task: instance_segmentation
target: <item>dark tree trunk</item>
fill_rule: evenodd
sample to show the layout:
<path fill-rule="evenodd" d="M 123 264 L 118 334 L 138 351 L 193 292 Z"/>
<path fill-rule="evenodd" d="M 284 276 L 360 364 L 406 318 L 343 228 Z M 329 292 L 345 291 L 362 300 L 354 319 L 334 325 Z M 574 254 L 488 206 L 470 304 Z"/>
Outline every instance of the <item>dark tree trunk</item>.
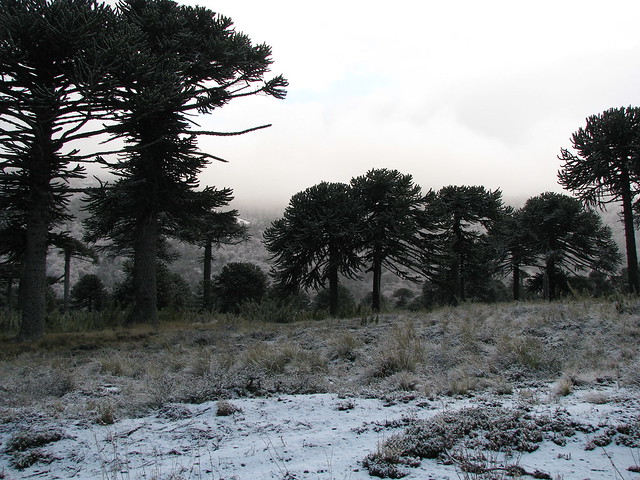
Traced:
<path fill-rule="evenodd" d="M 520 300 L 520 282 L 521 274 L 518 262 L 515 262 L 512 264 L 513 268 L 513 283 L 512 287 L 513 291 L 513 300 L 517 301 Z"/>
<path fill-rule="evenodd" d="M 552 259 L 547 259 L 543 276 L 543 297 L 545 300 L 552 301 L 556 299 L 557 276 L 555 270 L 555 261 Z"/>
<path fill-rule="evenodd" d="M 627 258 L 628 286 L 630 293 L 636 294 L 640 293 L 640 287 L 638 271 L 638 262 L 635 237 L 634 222 L 632 206 L 632 196 L 629 184 L 629 181 L 623 182 L 622 201 L 624 230 L 625 232 L 625 239 Z"/>
<path fill-rule="evenodd" d="M 212 249 L 213 249 L 211 240 L 207 240 L 204 250 L 203 281 L 203 307 L 207 310 L 211 310 L 213 306 L 212 304 L 211 291 L 211 277 Z"/>
<path fill-rule="evenodd" d="M 48 204 L 46 196 L 38 195 L 33 201 L 33 205 L 28 214 L 26 240 L 26 248 L 20 286 L 22 321 L 17 340 L 22 341 L 36 341 L 44 336 L 46 328 L 45 320 L 46 312 L 46 290 L 47 286 L 46 275 L 47 242 L 49 229 L 48 214 Z"/>
<path fill-rule="evenodd" d="M 134 247 L 133 283 L 135 303 L 129 321 L 131 323 L 149 323 L 155 326 L 159 323 L 157 307 L 157 249 L 158 233 L 157 214 L 153 212 L 141 217 L 136 221 Z"/>
<path fill-rule="evenodd" d="M 339 284 L 338 277 L 338 270 L 336 266 L 330 266 L 328 271 L 329 285 L 329 314 L 333 317 L 337 316 L 338 310 L 338 288 Z"/>
<path fill-rule="evenodd" d="M 453 234 L 455 238 L 453 248 L 455 259 L 452 272 L 454 288 L 453 289 L 454 303 L 465 300 L 463 273 L 464 265 L 464 251 L 463 238 L 461 224 L 461 220 L 457 218 L 454 218 L 452 228 Z"/>
<path fill-rule="evenodd" d="M 7 281 L 6 298 L 7 296 L 7 308 L 10 313 L 13 309 L 13 277 L 10 276 Z"/>
<path fill-rule="evenodd" d="M 379 257 L 376 256 L 373 261 L 372 271 L 373 273 L 373 279 L 372 302 L 372 310 L 375 312 L 380 312 L 381 308 L 381 285 L 382 263 Z"/>
<path fill-rule="evenodd" d="M 65 249 L 64 254 L 65 259 L 64 270 L 64 285 L 63 308 L 63 312 L 68 314 L 69 308 L 69 303 L 70 281 L 70 273 L 71 253 L 71 249 Z"/>
<path fill-rule="evenodd" d="M 37 122 L 34 128 L 34 146 L 28 159 L 29 189 L 26 201 L 27 212 L 26 223 L 26 245 L 22 271 L 20 279 L 20 302 L 22 321 L 17 340 L 22 341 L 35 341 L 45 336 L 46 326 L 46 291 L 47 287 L 46 270 L 46 262 L 51 211 L 50 203 L 52 195 L 50 182 L 52 169 L 56 162 L 55 151 L 51 140 L 53 129 L 50 121 L 56 115 L 46 108 L 36 116 L 44 121 Z"/>

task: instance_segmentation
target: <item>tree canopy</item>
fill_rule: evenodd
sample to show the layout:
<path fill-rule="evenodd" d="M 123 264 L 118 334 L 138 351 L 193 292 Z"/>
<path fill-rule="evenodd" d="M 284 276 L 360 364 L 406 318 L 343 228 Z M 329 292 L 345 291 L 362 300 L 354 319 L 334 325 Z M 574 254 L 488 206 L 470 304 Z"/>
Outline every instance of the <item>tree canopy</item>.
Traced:
<path fill-rule="evenodd" d="M 534 250 L 541 262 L 542 272 L 545 278 L 544 285 L 545 298 L 552 300 L 556 298 L 558 283 L 562 277 L 562 271 L 569 271 L 574 273 L 578 271 L 593 270 L 604 273 L 613 273 L 620 262 L 619 252 L 612 238 L 610 227 L 602 225 L 602 220 L 595 212 L 584 207 L 579 200 L 565 195 L 552 192 L 547 192 L 531 198 L 523 206 L 521 217 L 522 225 L 527 225 L 532 237 Z"/>
<path fill-rule="evenodd" d="M 283 217 L 275 221 L 264 233 L 264 243 L 274 262 L 273 275 L 279 288 L 295 292 L 302 288 L 310 287 L 317 290 L 329 283 L 329 310 L 331 315 L 336 315 L 338 308 L 338 292 L 339 274 L 353 279 L 362 263 L 358 254 L 363 230 L 359 205 L 353 197 L 349 186 L 345 184 L 323 182 L 293 196 L 285 210 Z"/>
<path fill-rule="evenodd" d="M 373 273 L 372 306 L 373 311 L 380 311 L 381 285 L 382 268 L 386 268 L 403 278 L 419 278 L 422 272 L 423 240 L 421 233 L 425 227 L 425 199 L 420 186 L 414 184 L 412 176 L 395 170 L 383 169 L 372 169 L 364 175 L 351 179 L 353 195 L 362 210 L 362 221 L 363 230 L 362 245 L 363 259 L 369 271 Z"/>
<path fill-rule="evenodd" d="M 442 293 L 443 298 L 448 303 L 467 300 L 469 288 L 480 289 L 490 281 L 497 269 L 487 238 L 487 233 L 491 231 L 504 213 L 501 190 L 490 191 L 481 186 L 448 186 L 443 188 L 430 198 L 428 205 L 432 222 L 431 247 L 425 256 L 424 270 L 427 277 Z"/>
<path fill-rule="evenodd" d="M 571 142 L 576 154 L 563 148 L 559 158 L 564 162 L 558 174 L 560 184 L 588 205 L 601 207 L 610 202 L 620 202 L 622 206 L 626 248 L 629 288 L 631 292 L 640 293 L 640 285 L 634 225 L 633 202 L 637 192 L 638 175 L 640 174 L 640 109 L 635 106 L 625 108 L 613 108 L 587 118 L 585 127 L 579 128 L 572 136 Z"/>

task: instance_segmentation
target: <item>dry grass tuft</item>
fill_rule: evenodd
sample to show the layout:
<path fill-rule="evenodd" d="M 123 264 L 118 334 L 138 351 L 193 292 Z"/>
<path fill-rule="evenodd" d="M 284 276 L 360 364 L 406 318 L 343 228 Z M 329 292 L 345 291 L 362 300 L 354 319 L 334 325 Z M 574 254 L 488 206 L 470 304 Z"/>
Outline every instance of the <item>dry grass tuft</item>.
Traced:
<path fill-rule="evenodd" d="M 14 417 L 26 408 L 35 408 L 53 417 L 69 413 L 93 421 L 104 422 L 141 414 L 172 402 L 193 402 L 280 393 L 328 392 L 390 396 L 413 391 L 430 395 L 469 395 L 485 391 L 516 392 L 523 403 L 540 401 L 539 384 L 556 381 L 556 395 L 565 395 L 584 386 L 605 384 L 640 385 L 637 343 L 640 336 L 640 299 L 626 297 L 614 301 L 589 299 L 551 303 L 536 302 L 489 305 L 469 304 L 426 312 L 379 314 L 374 322 L 362 322 L 360 318 L 268 324 L 231 315 L 175 315 L 156 329 L 146 326 L 68 333 L 60 332 L 47 336 L 42 342 L 29 345 L 0 341 L 0 412 L 9 412 Z"/>

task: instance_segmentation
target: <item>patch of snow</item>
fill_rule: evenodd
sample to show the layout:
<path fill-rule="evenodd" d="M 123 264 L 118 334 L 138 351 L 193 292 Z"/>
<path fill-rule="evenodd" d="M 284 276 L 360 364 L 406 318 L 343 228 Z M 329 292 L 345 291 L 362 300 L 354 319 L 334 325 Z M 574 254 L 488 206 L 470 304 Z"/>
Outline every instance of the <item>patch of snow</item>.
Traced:
<path fill-rule="evenodd" d="M 371 478 L 361 462 L 367 454 L 376 451 L 377 445 L 395 433 L 401 433 L 410 419 L 428 419 L 445 410 L 450 411 L 469 406 L 490 405 L 513 406 L 526 401 L 516 393 L 502 396 L 485 394 L 469 398 L 444 398 L 433 400 L 409 396 L 396 404 L 373 398 L 344 398 L 334 394 L 284 395 L 278 397 L 229 400 L 239 411 L 229 416 L 217 416 L 216 401 L 197 405 L 183 404 L 165 407 L 152 416 L 121 420 L 112 425 L 103 426 L 70 420 L 61 424 L 46 424 L 40 419 L 29 428 L 60 428 L 64 433 L 62 440 L 41 447 L 53 461 L 18 470 L 11 465 L 11 455 L 4 450 L 12 434 L 26 427 L 24 419 L 0 425 L 0 478 L 7 480 L 26 478 L 102 480 L 109 479 L 299 479 L 354 480 Z M 527 470 L 548 472 L 554 479 L 638 479 L 640 475 L 626 470 L 640 461 L 638 449 L 613 444 L 587 452 L 585 448 L 592 434 L 578 433 L 561 446 L 546 440 L 536 452 L 523 454 L 517 462 Z M 611 387 L 597 387 L 608 402 L 600 404 L 588 403 L 596 388 L 575 389 L 569 396 L 556 398 L 546 391 L 528 404 L 533 413 L 553 413 L 559 409 L 568 412 L 575 421 L 599 427 L 637 420 L 640 410 L 638 391 Z M 409 479 L 463 479 L 454 466 L 423 459 L 419 467 L 406 469 Z"/>

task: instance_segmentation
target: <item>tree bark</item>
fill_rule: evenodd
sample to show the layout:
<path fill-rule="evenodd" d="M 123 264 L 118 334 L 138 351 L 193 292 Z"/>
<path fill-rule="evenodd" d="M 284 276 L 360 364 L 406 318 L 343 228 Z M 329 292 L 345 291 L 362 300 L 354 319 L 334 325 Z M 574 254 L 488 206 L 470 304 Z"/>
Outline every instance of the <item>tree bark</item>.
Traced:
<path fill-rule="evenodd" d="M 22 320 L 17 339 L 21 341 L 37 341 L 45 335 L 46 327 L 46 291 L 47 287 L 46 270 L 46 261 L 48 245 L 48 236 L 51 214 L 52 189 L 51 184 L 52 167 L 56 163 L 55 150 L 51 139 L 53 130 L 51 120 L 56 114 L 46 107 L 35 116 L 38 120 L 34 128 L 34 141 L 27 165 L 29 188 L 26 203 L 26 246 L 22 272 L 20 280 L 20 298 L 22 314 Z"/>
<path fill-rule="evenodd" d="M 211 273 L 212 253 L 212 249 L 213 249 L 211 240 L 207 240 L 204 250 L 203 280 L 203 305 L 204 309 L 208 310 L 212 310 L 211 287 Z"/>
<path fill-rule="evenodd" d="M 13 309 L 13 277 L 9 277 L 7 281 L 7 287 L 6 291 L 7 301 L 7 309 L 10 313 Z"/>
<path fill-rule="evenodd" d="M 63 308 L 63 312 L 68 314 L 69 308 L 69 303 L 70 281 L 70 271 L 71 253 L 71 249 L 65 249 L 64 254 L 65 259 L 64 270 L 64 285 Z"/>
<path fill-rule="evenodd" d="M 520 282 L 521 274 L 519 264 L 513 262 L 513 283 L 512 287 L 513 293 L 513 301 L 520 301 Z"/>
<path fill-rule="evenodd" d="M 329 284 L 329 314 L 333 317 L 337 316 L 338 310 L 338 288 L 339 284 L 338 277 L 338 271 L 337 266 L 331 265 L 328 272 Z"/>
<path fill-rule="evenodd" d="M 39 340 L 44 336 L 46 329 L 46 269 L 47 245 L 49 225 L 48 219 L 48 203 L 45 195 L 34 195 L 34 203 L 28 214 L 27 224 L 26 247 L 20 286 L 22 321 L 17 340 L 30 342 Z"/>
<path fill-rule="evenodd" d="M 149 323 L 157 327 L 159 321 L 157 307 L 157 269 L 156 260 L 157 256 L 158 222 L 156 212 L 151 212 L 137 219 L 135 228 L 133 281 L 135 304 L 128 323 Z"/>
<path fill-rule="evenodd" d="M 628 288 L 630 293 L 635 294 L 640 294 L 640 285 L 638 271 L 638 260 L 636 246 L 634 224 L 632 205 L 632 195 L 628 179 L 622 182 L 622 197 L 623 219 L 625 235 L 625 239 L 627 258 Z"/>
<path fill-rule="evenodd" d="M 373 261 L 372 272 L 373 270 L 373 279 L 372 302 L 372 310 L 375 312 L 379 312 L 381 308 L 381 283 L 382 263 L 380 259 L 377 255 Z"/>

